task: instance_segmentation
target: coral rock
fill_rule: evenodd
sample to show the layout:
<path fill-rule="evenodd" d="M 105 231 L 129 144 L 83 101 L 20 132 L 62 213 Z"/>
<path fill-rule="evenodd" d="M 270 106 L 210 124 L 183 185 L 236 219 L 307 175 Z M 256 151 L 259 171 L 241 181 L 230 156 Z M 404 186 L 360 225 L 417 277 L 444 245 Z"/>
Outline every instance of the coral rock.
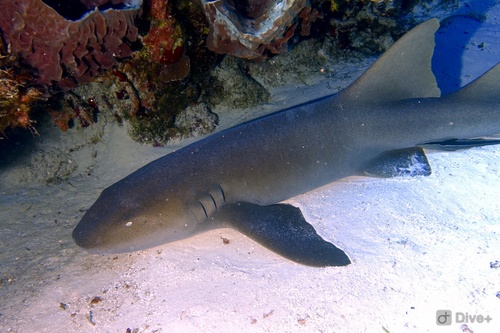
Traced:
<path fill-rule="evenodd" d="M 182 33 L 179 26 L 174 18 L 169 14 L 168 1 L 164 0 L 151 0 L 151 28 L 147 35 L 143 38 L 143 42 L 151 60 L 157 63 L 166 64 L 171 64 L 177 62 L 181 57 L 183 55 L 184 49 L 182 41 Z"/>
<path fill-rule="evenodd" d="M 124 9 L 109 9 L 102 11 L 96 8 L 78 20 L 72 21 L 65 18 L 52 8 L 40 0 L 0 0 L 0 28 L 12 54 L 18 55 L 27 63 L 35 69 L 37 75 L 36 82 L 47 86 L 53 84 L 63 88 L 70 88 L 81 82 L 87 82 L 101 70 L 106 70 L 115 64 L 117 58 L 130 56 L 132 52 L 129 43 L 137 39 L 137 29 L 134 24 L 134 19 L 140 14 L 140 10 L 137 6 L 142 1 L 120 1 L 126 5 Z M 87 6 L 96 5 L 108 2 L 102 1 L 85 1 Z M 113 5 L 119 1 L 113 0 Z M 135 6 L 126 7 L 130 4 Z"/>
<path fill-rule="evenodd" d="M 304 21 L 301 28 L 308 27 L 309 23 L 316 20 L 311 14 L 321 17 L 320 13 L 311 9 L 311 3 L 319 3 L 323 1 L 305 0 L 284 0 L 280 1 L 270 0 L 250 0 L 246 1 L 226 0 L 201 0 L 203 7 L 210 26 L 210 32 L 207 38 L 207 47 L 216 53 L 229 54 L 242 58 L 253 59 L 262 58 L 264 53 L 268 50 L 272 53 L 279 53 L 284 50 L 289 39 L 294 36 L 299 20 Z M 301 18 L 299 15 L 304 11 Z"/>
<path fill-rule="evenodd" d="M 185 54 L 184 39 L 182 30 L 179 24 L 170 13 L 170 9 L 166 0 L 151 0 L 151 27 L 148 33 L 143 39 L 144 49 L 142 53 L 142 59 L 148 62 L 148 65 L 153 72 L 157 72 L 156 78 L 164 82 L 176 81 L 186 78 L 190 71 L 190 58 Z"/>

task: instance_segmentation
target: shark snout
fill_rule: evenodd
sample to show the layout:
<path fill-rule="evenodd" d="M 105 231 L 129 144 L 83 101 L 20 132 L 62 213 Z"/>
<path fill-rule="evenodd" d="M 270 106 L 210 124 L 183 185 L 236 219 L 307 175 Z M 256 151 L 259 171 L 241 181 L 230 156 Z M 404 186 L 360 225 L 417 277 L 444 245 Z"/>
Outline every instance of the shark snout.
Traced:
<path fill-rule="evenodd" d="M 89 209 L 78 224 L 73 230 L 72 237 L 77 245 L 91 253 L 98 254 L 114 254 L 131 252 L 148 248 L 164 243 L 168 241 L 163 234 L 161 228 L 148 216 L 135 216 L 125 209 L 113 210 L 109 209 L 109 206 L 101 206 L 97 204 Z"/>
<path fill-rule="evenodd" d="M 96 230 L 87 226 L 83 219 L 75 228 L 72 233 L 72 237 L 77 245 L 82 248 L 90 252 L 95 253 L 102 253 L 107 251 L 103 251 L 103 243 L 101 238 Z"/>

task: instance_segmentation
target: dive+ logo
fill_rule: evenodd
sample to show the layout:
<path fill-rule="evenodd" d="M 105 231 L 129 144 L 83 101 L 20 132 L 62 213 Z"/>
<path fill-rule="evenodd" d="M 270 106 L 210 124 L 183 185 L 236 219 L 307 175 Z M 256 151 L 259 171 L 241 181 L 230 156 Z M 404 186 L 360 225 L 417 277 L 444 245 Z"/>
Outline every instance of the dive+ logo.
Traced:
<path fill-rule="evenodd" d="M 436 324 L 440 326 L 444 326 L 451 325 L 453 321 L 453 317 L 455 323 L 489 323 L 493 319 L 488 315 L 485 316 L 481 314 L 469 314 L 468 312 L 462 313 L 464 312 L 456 312 L 454 317 L 451 310 L 436 310 Z"/>

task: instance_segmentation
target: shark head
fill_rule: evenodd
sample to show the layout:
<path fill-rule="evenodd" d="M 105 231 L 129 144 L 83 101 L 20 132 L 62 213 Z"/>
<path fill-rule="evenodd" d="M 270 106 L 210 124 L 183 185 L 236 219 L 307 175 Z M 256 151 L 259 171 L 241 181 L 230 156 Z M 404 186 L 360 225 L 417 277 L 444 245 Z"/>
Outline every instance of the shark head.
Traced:
<path fill-rule="evenodd" d="M 85 214 L 74 230 L 72 235 L 77 245 L 92 253 L 105 254 L 130 252 L 144 249 L 185 238 L 191 236 L 198 222 L 193 212 L 184 204 L 190 200 L 184 200 L 178 194 L 152 200 L 148 192 L 155 191 L 147 186 L 138 186 L 128 178 L 126 182 L 122 181 L 104 190 L 98 199 Z"/>

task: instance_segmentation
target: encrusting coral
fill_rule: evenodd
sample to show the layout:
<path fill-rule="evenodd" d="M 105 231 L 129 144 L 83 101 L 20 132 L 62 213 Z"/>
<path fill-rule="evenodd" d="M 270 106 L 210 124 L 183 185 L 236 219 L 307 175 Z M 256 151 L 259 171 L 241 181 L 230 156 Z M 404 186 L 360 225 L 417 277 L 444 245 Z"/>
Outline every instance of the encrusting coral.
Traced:
<path fill-rule="evenodd" d="M 150 0 L 151 7 L 150 10 L 151 27 L 146 36 L 142 40 L 144 48 L 139 54 L 139 61 L 146 61 L 148 66 L 153 66 L 150 71 L 156 74 L 162 82 L 176 81 L 183 79 L 189 74 L 190 68 L 190 59 L 185 53 L 184 39 L 183 32 L 179 24 L 171 14 L 166 0 Z"/>
<path fill-rule="evenodd" d="M 47 96 L 35 87 L 31 87 L 25 84 L 32 79 L 29 72 L 18 65 L 18 61 L 17 57 L 8 55 L 5 46 L 0 39 L 0 140 L 6 128 L 21 127 L 30 129 L 34 132 L 35 130 L 32 124 L 29 114 L 33 105 L 38 101 L 46 100 Z"/>

